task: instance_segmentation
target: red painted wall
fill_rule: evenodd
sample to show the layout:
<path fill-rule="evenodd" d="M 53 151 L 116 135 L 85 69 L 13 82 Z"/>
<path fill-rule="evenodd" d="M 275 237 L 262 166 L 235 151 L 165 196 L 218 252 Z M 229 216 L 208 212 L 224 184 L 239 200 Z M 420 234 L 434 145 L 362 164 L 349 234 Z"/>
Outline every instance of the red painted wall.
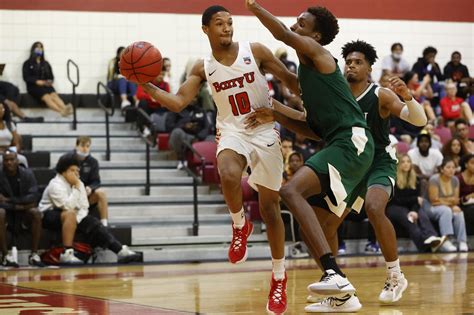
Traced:
<path fill-rule="evenodd" d="M 442 0 L 316 0 L 281 0 L 277 1 L 267 0 L 263 0 L 259 2 L 277 16 L 296 16 L 310 6 L 318 5 L 327 6 L 338 18 L 375 19 L 425 20 L 438 21 L 467 22 L 474 22 L 474 0 L 458 0 L 454 1 Z M 0 0 L 0 9 L 17 10 L 54 10 L 77 11 L 126 12 L 169 13 L 196 14 L 201 14 L 206 7 L 217 3 L 224 6 L 235 15 L 249 15 L 244 4 L 244 0 L 224 0 L 220 1 L 210 0 L 79 0 Z"/>

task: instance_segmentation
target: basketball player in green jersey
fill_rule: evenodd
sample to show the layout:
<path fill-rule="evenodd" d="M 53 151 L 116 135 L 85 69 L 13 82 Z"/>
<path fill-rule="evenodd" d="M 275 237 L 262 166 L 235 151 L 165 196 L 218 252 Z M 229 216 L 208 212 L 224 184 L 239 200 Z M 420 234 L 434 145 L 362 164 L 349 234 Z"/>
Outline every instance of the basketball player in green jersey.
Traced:
<path fill-rule="evenodd" d="M 384 213 L 388 202 L 393 193 L 396 176 L 396 166 L 397 162 L 395 149 L 390 145 L 389 134 L 389 119 L 390 115 L 396 116 L 416 126 L 425 126 L 427 119 L 423 107 L 413 98 L 405 83 L 397 76 L 390 78 L 390 89 L 382 88 L 370 82 L 371 68 L 378 57 L 373 46 L 360 40 L 347 43 L 342 49 L 342 55 L 345 60 L 345 75 L 353 94 L 365 115 L 369 127 L 374 137 L 375 151 L 374 159 L 370 169 L 351 197 L 348 206 L 359 213 L 365 198 L 365 208 L 370 222 L 374 229 L 386 262 L 387 272 L 387 279 L 378 300 L 383 303 L 393 303 L 398 301 L 409 284 L 401 271 L 397 251 L 397 242 L 394 227 Z M 332 246 L 333 252 L 337 254 L 337 229 L 351 209 L 347 209 L 342 217 L 335 216 L 323 209 L 314 207 L 324 227 L 325 234 Z M 317 309 L 320 305 L 307 306 L 311 309 Z M 319 200 L 315 200 L 314 204 L 320 205 Z M 401 101 L 397 94 L 405 101 Z M 312 197 L 309 202 L 313 204 Z M 310 303 L 312 298 L 308 297 Z"/>
<path fill-rule="evenodd" d="M 306 124 L 327 143 L 326 147 L 307 160 L 304 167 L 300 168 L 288 183 L 280 189 L 280 195 L 299 223 L 306 242 L 311 252 L 319 261 L 325 273 L 320 281 L 312 284 L 307 288 L 314 293 L 324 295 L 342 295 L 347 311 L 357 311 L 361 306 L 354 293 L 355 289 L 342 272 L 336 263 L 317 217 L 310 204 L 306 201 L 308 197 L 319 194 L 323 195 L 331 211 L 340 216 L 344 213 L 349 196 L 362 179 L 372 163 L 374 151 L 373 140 L 366 123 L 362 111 L 352 95 L 347 83 L 339 69 L 335 59 L 323 46 L 329 44 L 339 31 L 337 20 L 333 14 L 323 7 L 310 8 L 299 16 L 296 23 L 289 29 L 277 19 L 253 0 L 246 0 L 247 7 L 275 37 L 296 50 L 300 63 L 298 75 L 306 116 Z"/>

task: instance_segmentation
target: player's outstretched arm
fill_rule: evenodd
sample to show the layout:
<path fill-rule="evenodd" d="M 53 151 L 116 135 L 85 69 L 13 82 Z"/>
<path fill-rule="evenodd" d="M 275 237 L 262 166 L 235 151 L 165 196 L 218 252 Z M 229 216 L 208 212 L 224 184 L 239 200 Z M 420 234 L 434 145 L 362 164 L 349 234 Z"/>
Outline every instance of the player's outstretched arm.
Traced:
<path fill-rule="evenodd" d="M 152 98 L 171 111 L 176 112 L 180 112 L 187 106 L 188 106 L 198 93 L 202 83 L 205 80 L 203 60 L 198 60 L 194 66 L 190 74 L 184 83 L 180 87 L 176 95 L 164 91 L 150 83 L 142 85 L 144 89 Z"/>
<path fill-rule="evenodd" d="M 302 36 L 290 30 L 285 25 L 269 12 L 253 0 L 245 0 L 247 8 L 251 11 L 272 34 L 274 38 L 285 43 L 295 49 L 297 53 L 305 56 L 314 61 L 318 56 L 327 52 L 320 44 L 313 39 L 307 36 Z M 334 60 L 331 56 L 329 60 Z"/>
<path fill-rule="evenodd" d="M 252 43 L 251 46 L 252 52 L 256 59 L 260 60 L 262 67 L 265 73 L 270 73 L 277 77 L 284 85 L 290 89 L 293 94 L 299 95 L 300 93 L 297 76 L 293 73 L 289 71 L 283 63 L 277 58 L 273 54 L 267 47 L 262 44 L 258 43 Z"/>
<path fill-rule="evenodd" d="M 269 108 L 260 108 L 247 115 L 245 123 L 247 129 L 253 129 L 261 125 L 275 121 L 279 122 L 282 125 L 292 131 L 305 136 L 310 139 L 318 140 L 322 139 L 312 131 L 307 124 L 305 117 L 305 113 L 293 109 L 286 106 L 275 100 L 273 100 L 273 109 Z"/>
<path fill-rule="evenodd" d="M 380 89 L 379 96 L 382 103 L 382 107 L 386 109 L 387 115 L 391 114 L 397 116 L 413 125 L 421 127 L 427 124 L 427 117 L 423 107 L 413 97 L 405 83 L 397 76 L 390 78 L 390 89 Z M 398 96 L 400 96 L 404 101 L 403 103 Z"/>

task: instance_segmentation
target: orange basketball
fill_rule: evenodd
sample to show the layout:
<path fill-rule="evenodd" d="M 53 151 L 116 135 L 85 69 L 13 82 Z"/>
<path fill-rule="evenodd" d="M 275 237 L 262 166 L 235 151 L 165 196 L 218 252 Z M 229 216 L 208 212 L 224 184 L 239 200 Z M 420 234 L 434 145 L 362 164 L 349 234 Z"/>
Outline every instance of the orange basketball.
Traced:
<path fill-rule="evenodd" d="M 151 44 L 143 41 L 139 41 L 128 46 L 122 53 L 119 64 L 120 72 L 127 80 L 137 83 L 142 84 L 152 81 L 161 73 L 163 61 L 162 56 L 159 50 Z"/>

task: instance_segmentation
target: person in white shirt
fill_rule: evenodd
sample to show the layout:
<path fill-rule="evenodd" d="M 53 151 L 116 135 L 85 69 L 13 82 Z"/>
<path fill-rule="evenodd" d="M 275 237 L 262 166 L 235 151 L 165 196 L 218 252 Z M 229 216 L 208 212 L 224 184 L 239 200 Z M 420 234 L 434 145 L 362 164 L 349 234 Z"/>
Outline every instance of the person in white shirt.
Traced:
<path fill-rule="evenodd" d="M 420 133 L 417 138 L 417 147 L 409 150 L 408 154 L 411 160 L 418 175 L 420 175 L 424 178 L 427 179 L 435 173 L 436 173 L 437 169 L 441 164 L 443 160 L 443 156 L 441 152 L 437 149 L 431 148 L 431 136 L 427 133 Z"/>
<path fill-rule="evenodd" d="M 403 45 L 400 43 L 394 43 L 391 47 L 391 55 L 386 56 L 382 60 L 382 75 L 387 74 L 391 74 L 396 75 L 402 78 L 404 74 L 410 70 L 410 64 L 406 60 L 402 58 L 403 49 Z"/>
<path fill-rule="evenodd" d="M 38 208 L 43 213 L 43 227 L 52 230 L 57 230 L 61 229 L 64 248 L 64 252 L 60 255 L 60 263 L 65 264 L 79 264 L 83 262 L 74 255 L 73 242 L 76 230 L 83 232 L 92 246 L 98 246 L 110 249 L 117 254 L 119 263 L 125 263 L 141 260 L 141 255 L 132 251 L 126 246 L 117 241 L 113 235 L 102 225 L 98 219 L 92 216 L 88 215 L 89 204 L 86 190 L 84 184 L 80 181 L 79 168 L 80 162 L 75 154 L 66 154 L 61 157 L 56 166 L 57 175 L 50 181 L 44 192 Z"/>

